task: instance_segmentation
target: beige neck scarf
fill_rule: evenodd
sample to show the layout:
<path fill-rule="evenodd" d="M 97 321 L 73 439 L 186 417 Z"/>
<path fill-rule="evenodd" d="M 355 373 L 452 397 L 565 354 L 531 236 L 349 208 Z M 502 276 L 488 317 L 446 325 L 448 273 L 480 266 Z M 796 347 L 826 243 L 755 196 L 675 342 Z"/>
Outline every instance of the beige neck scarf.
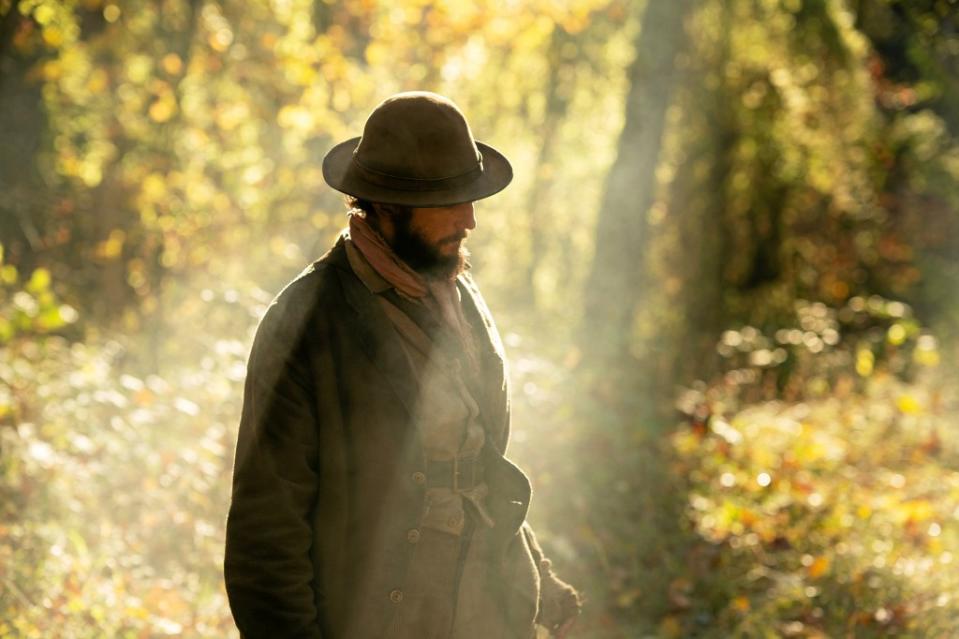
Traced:
<path fill-rule="evenodd" d="M 472 368 L 478 371 L 478 359 L 474 342 L 461 308 L 459 294 L 454 280 L 426 278 L 415 271 L 399 258 L 378 232 L 370 226 L 360 209 L 354 209 L 349 212 L 349 228 L 350 238 L 376 272 L 400 293 L 425 305 L 455 331 L 464 347 Z"/>
<path fill-rule="evenodd" d="M 350 238 L 370 264 L 378 273 L 401 293 L 408 297 L 421 300 L 429 294 L 429 286 L 426 280 L 398 257 L 378 232 L 371 227 L 359 209 L 354 209 L 349 212 L 349 228 Z"/>

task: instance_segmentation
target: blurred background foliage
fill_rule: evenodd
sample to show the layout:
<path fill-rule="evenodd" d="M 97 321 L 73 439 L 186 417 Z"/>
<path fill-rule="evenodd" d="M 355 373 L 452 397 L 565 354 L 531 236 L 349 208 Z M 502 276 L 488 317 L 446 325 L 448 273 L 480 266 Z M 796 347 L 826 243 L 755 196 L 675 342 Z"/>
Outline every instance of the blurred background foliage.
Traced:
<path fill-rule="evenodd" d="M 959 5 L 953 0 L 585 0 L 509 2 L 322 0 L 0 0 L 0 377 L 0 637 L 223 637 L 234 633 L 221 582 L 223 528 L 246 354 L 257 319 L 283 283 L 324 252 L 345 224 L 343 198 L 323 184 L 319 161 L 332 143 L 359 134 L 370 108 L 395 91 L 425 88 L 449 95 L 465 110 L 476 136 L 508 154 L 517 174 L 511 188 L 478 206 L 479 227 L 471 240 L 474 268 L 507 342 L 515 391 L 514 457 L 530 472 L 538 495 L 531 516 L 559 570 L 584 591 L 588 604 L 573 637 L 952 636 L 959 625 L 959 586 L 950 565 L 959 549 L 959 453 L 952 442 L 959 307 Z"/>

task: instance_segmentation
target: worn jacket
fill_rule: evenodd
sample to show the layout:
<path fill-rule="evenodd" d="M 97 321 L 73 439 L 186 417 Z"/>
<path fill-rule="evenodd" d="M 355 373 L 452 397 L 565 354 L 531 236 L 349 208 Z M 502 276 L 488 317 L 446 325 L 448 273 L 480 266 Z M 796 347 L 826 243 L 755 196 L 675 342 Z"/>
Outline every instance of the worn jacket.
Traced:
<path fill-rule="evenodd" d="M 382 639 L 397 611 L 412 548 L 407 532 L 416 527 L 425 502 L 424 456 L 412 418 L 417 396 L 416 382 L 396 333 L 378 302 L 350 269 L 342 237 L 334 247 L 284 288 L 270 305 L 257 330 L 249 360 L 235 460 L 232 503 L 228 514 L 224 571 L 229 601 L 240 633 L 246 638 Z M 477 333 L 483 377 L 481 400 L 488 443 L 483 452 L 490 510 L 496 524 L 490 549 L 494 580 L 488 587 L 499 596 L 516 637 L 530 638 L 537 613 L 542 554 L 525 520 L 531 493 L 527 477 L 504 456 L 509 436 L 509 399 L 503 348 L 489 312 L 469 275 L 458 277 L 464 314 Z"/>

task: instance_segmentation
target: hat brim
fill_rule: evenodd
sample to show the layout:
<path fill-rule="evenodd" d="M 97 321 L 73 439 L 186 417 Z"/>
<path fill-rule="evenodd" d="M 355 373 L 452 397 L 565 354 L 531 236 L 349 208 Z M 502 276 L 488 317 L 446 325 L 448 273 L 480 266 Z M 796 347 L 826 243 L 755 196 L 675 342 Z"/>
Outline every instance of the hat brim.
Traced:
<path fill-rule="evenodd" d="M 513 175 L 511 165 L 504 155 L 489 145 L 476 141 L 476 145 L 483 158 L 483 171 L 476 179 L 464 185 L 438 190 L 402 190 L 369 183 L 354 168 L 352 160 L 354 152 L 361 138 L 355 137 L 333 147 L 324 158 L 322 167 L 324 179 L 333 188 L 346 194 L 373 202 L 426 208 L 449 206 L 486 198 L 502 190 L 510 183 Z"/>

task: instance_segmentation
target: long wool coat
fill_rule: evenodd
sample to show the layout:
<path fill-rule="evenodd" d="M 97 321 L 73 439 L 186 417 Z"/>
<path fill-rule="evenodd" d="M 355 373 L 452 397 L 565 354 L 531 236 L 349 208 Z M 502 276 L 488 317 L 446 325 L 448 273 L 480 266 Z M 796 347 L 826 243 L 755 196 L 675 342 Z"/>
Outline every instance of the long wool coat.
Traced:
<path fill-rule="evenodd" d="M 409 531 L 417 527 L 425 501 L 424 458 L 413 417 L 417 393 L 415 378 L 393 327 L 377 301 L 350 269 L 343 239 L 282 290 L 259 324 L 249 360 L 226 535 L 225 580 L 234 619 L 245 638 L 382 639 L 399 607 L 412 548 Z M 502 345 L 486 306 L 468 274 L 458 277 L 464 312 L 477 334 L 483 374 L 482 410 L 488 443 L 484 450 L 489 509 L 495 521 L 490 555 L 492 582 L 484 586 L 500 599 L 513 636 L 528 639 L 533 632 L 538 603 L 540 550 L 526 522 L 531 487 L 525 475 L 504 457 L 509 431 L 509 400 Z"/>

